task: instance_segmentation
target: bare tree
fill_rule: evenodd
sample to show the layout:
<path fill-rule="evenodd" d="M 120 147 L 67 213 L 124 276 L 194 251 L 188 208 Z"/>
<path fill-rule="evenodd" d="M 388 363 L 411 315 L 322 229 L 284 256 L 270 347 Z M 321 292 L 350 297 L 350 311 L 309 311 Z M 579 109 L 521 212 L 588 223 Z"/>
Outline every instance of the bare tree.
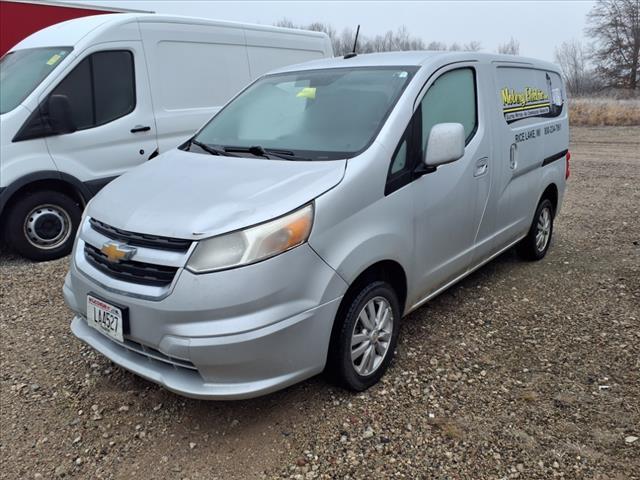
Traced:
<path fill-rule="evenodd" d="M 560 44 L 555 50 L 555 62 L 561 67 L 567 89 L 572 96 L 583 96 L 593 92 L 599 88 L 597 77 L 594 72 L 590 70 L 588 63 L 588 55 L 585 46 L 576 39 Z"/>
<path fill-rule="evenodd" d="M 509 41 L 498 46 L 498 53 L 503 54 L 518 55 L 519 53 L 520 45 L 519 41 L 512 37 L 511 37 Z"/>
<path fill-rule="evenodd" d="M 432 42 L 427 45 L 423 39 L 411 35 L 405 26 L 401 26 L 395 31 L 391 30 L 371 37 L 360 33 L 358 40 L 357 50 L 361 53 L 383 52 L 388 51 L 426 50 L 454 50 L 477 51 L 481 49 L 481 42 L 473 41 L 461 46 L 455 43 L 448 47 L 443 42 Z M 311 30 L 324 32 L 331 38 L 334 55 L 341 56 L 352 51 L 355 38 L 355 31 L 346 27 L 342 32 L 338 33 L 333 26 L 318 21 L 306 26 L 297 24 L 285 18 L 275 23 L 276 26 Z"/>
<path fill-rule="evenodd" d="M 303 29 L 322 32 L 326 33 L 331 40 L 334 53 L 336 54 L 346 49 L 346 45 L 343 44 L 343 40 L 344 36 L 338 36 L 334 26 L 320 22 L 314 22 L 307 26 L 301 26 L 296 24 L 287 18 L 283 18 L 275 23 L 274 26 L 298 29 Z M 353 34 L 351 37 L 353 43 Z M 350 47 L 347 51 L 351 51 Z"/>
<path fill-rule="evenodd" d="M 445 43 L 437 41 L 431 41 L 426 47 L 427 50 L 438 51 L 442 51 L 447 50 L 447 46 Z"/>
<path fill-rule="evenodd" d="M 472 41 L 463 45 L 462 50 L 472 52 L 476 52 L 481 50 L 482 48 L 481 43 L 477 41 Z"/>
<path fill-rule="evenodd" d="M 640 82 L 640 0 L 599 0 L 588 15 L 587 19 L 589 26 L 586 31 L 595 40 L 593 58 L 597 73 L 603 77 L 609 86 L 633 89 L 637 89 Z"/>

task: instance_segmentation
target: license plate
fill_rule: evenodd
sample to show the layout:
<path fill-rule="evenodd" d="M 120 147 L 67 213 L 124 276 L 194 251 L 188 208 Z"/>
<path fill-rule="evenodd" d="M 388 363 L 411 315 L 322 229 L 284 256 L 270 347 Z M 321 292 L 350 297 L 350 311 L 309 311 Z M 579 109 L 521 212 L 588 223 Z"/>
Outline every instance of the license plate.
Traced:
<path fill-rule="evenodd" d="M 87 299 L 87 317 L 88 325 L 94 328 L 112 338 L 121 342 L 124 342 L 123 332 L 124 334 L 124 320 L 123 309 L 115 306 L 88 294 Z"/>

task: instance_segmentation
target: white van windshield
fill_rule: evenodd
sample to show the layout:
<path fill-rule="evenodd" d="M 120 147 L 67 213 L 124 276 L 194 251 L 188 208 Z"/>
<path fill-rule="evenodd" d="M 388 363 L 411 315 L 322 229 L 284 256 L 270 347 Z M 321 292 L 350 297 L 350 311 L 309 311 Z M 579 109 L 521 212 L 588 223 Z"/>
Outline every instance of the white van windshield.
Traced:
<path fill-rule="evenodd" d="M 48 47 L 46 48 L 39 48 L 19 50 L 8 53 L 0 59 L 0 115 L 15 109 L 55 68 L 56 68 L 72 49 L 68 47 Z"/>
<path fill-rule="evenodd" d="M 416 67 L 362 67 L 329 69 L 270 75 L 258 80 L 223 109 L 201 130 L 192 143 L 202 147 L 211 153 L 222 154 L 226 152 L 247 152 L 268 157 L 313 160 L 325 160 L 350 157 L 356 155 L 371 143 L 405 87 L 417 69 Z"/>

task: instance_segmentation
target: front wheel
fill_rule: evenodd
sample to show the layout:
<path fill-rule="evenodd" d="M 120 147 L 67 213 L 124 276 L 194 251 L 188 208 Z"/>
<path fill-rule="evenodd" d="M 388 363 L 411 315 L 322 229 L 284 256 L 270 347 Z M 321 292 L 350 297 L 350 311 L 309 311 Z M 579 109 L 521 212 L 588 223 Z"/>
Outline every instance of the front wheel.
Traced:
<path fill-rule="evenodd" d="M 545 198 L 539 204 L 534 215 L 532 224 L 526 237 L 522 240 L 518 246 L 518 253 L 524 258 L 528 260 L 540 260 L 545 256 L 549 248 L 553 231 L 554 211 L 553 205 L 550 200 Z"/>
<path fill-rule="evenodd" d="M 12 206 L 7 217 L 6 232 L 6 237 L 10 245 L 20 254 L 29 259 L 37 261 L 53 260 L 69 254 L 72 248 L 75 235 L 82 213 L 80 206 L 71 197 L 56 191 L 38 191 L 19 198 Z"/>
<path fill-rule="evenodd" d="M 330 353 L 334 371 L 332 372 L 340 384 L 352 390 L 362 391 L 377 383 L 387 369 L 393 357 L 397 342 L 400 323 L 400 310 L 398 298 L 394 290 L 388 283 L 381 281 L 374 281 L 363 287 L 345 308 L 343 317 L 337 319 L 340 323 L 338 332 L 334 339 Z"/>

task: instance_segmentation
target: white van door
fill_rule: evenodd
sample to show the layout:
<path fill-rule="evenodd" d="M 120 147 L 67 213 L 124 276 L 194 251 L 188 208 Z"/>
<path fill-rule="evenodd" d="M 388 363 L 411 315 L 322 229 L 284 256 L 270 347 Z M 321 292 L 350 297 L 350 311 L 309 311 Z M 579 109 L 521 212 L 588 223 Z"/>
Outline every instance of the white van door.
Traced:
<path fill-rule="evenodd" d="M 47 145 L 50 153 L 59 170 L 72 175 L 85 183 L 94 193 L 112 179 L 148 159 L 157 148 L 156 133 L 143 50 L 140 42 L 110 42 L 106 44 L 97 45 L 86 51 L 69 72 L 49 94 L 67 96 L 76 131 L 72 133 L 47 137 Z"/>
<path fill-rule="evenodd" d="M 429 295 L 460 275 L 468 269 L 474 253 L 476 235 L 482 220 L 489 191 L 491 174 L 490 161 L 490 138 L 486 135 L 484 106 L 478 91 L 481 80 L 476 65 L 457 65 L 439 74 L 429 87 L 420 104 L 421 135 L 422 151 L 424 151 L 431 128 L 436 124 L 450 122 L 461 123 L 465 129 L 466 143 L 464 156 L 453 163 L 441 166 L 434 172 L 426 174 L 412 183 L 414 203 L 415 235 L 416 284 L 423 295 Z"/>

